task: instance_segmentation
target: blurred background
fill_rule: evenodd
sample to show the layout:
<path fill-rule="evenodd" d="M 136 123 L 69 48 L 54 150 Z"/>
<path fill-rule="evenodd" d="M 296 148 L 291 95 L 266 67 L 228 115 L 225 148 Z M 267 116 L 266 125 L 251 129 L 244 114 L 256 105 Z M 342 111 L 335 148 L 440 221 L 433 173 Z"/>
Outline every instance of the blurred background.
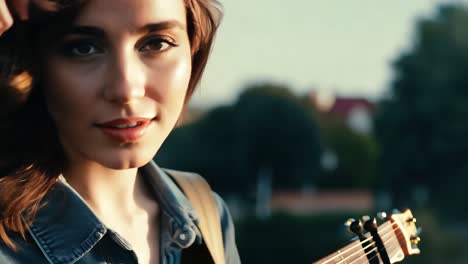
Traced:
<path fill-rule="evenodd" d="M 205 176 L 215 190 L 227 201 L 236 224 L 237 243 L 243 263 L 311 263 L 345 246 L 351 238 L 343 224 L 350 217 L 358 219 L 363 215 L 375 216 L 380 210 L 391 214 L 392 209 L 411 208 L 423 230 L 420 243 L 421 255 L 405 257 L 404 263 L 468 263 L 468 203 L 466 199 L 468 180 L 468 1 L 412 0 L 377 1 L 373 0 L 292 0 L 227 0 L 223 2 L 225 14 L 204 78 L 182 118 L 179 127 L 173 131 L 155 158 L 161 166 L 197 172 Z"/>

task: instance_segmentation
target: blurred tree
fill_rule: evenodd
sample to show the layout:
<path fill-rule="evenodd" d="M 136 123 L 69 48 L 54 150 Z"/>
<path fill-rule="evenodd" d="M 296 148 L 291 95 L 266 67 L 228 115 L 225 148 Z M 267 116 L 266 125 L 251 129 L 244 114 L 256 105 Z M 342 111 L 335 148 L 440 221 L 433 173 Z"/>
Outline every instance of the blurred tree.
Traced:
<path fill-rule="evenodd" d="M 273 264 L 296 263 L 311 263 L 332 253 L 350 243 L 351 235 L 347 234 L 343 222 L 351 217 L 358 218 L 362 215 L 371 214 L 373 212 L 353 212 L 352 214 L 344 213 L 335 213 L 315 215 L 291 215 L 282 213 L 272 215 L 270 219 L 245 218 L 240 221 L 236 222 L 236 238 L 241 258 L 243 263 L 264 263 Z M 419 245 L 421 251 L 420 255 L 406 257 L 402 263 L 410 264 L 468 263 L 463 257 L 466 246 L 463 233 L 457 232 L 456 234 L 442 231 L 439 226 L 437 217 L 428 212 L 414 212 L 420 225 L 424 227 L 422 241 Z"/>
<path fill-rule="evenodd" d="M 310 263 L 322 258 L 347 244 L 351 236 L 347 234 L 343 225 L 344 219 L 350 218 L 350 215 L 339 214 L 315 215 L 291 215 L 283 213 L 275 214 L 270 218 L 261 220 L 257 218 L 246 218 L 236 223 L 236 238 L 242 263 L 266 263 L 273 264 L 296 263 Z"/>
<path fill-rule="evenodd" d="M 319 179 L 317 183 L 317 187 L 326 188 L 347 189 L 351 188 L 366 189 L 371 189 L 375 187 L 376 179 L 376 166 L 378 158 L 378 148 L 377 143 L 373 136 L 355 132 L 346 125 L 344 121 L 331 118 L 322 118 L 320 122 L 324 143 L 332 154 L 336 156 L 336 166 L 329 168 L 324 168 L 323 174 Z"/>
<path fill-rule="evenodd" d="M 320 168 L 321 144 L 319 138 L 319 131 L 315 121 L 309 111 L 305 108 L 300 99 L 293 95 L 287 87 L 274 84 L 263 83 L 249 86 L 240 96 L 236 105 L 236 113 L 239 135 L 243 148 L 243 157 L 247 172 L 253 179 L 263 167 L 272 171 L 274 188 L 297 188 L 313 184 L 313 177 L 319 174 Z"/>
<path fill-rule="evenodd" d="M 285 188 L 302 187 L 306 184 L 312 184 L 312 177 L 318 174 L 321 149 L 318 137 L 318 131 L 311 115 L 285 87 L 276 85 L 261 84 L 247 87 L 245 91 L 234 105 L 217 107 L 209 112 L 199 121 L 185 127 L 174 130 L 163 145 L 156 158 L 159 164 L 168 167 L 198 172 L 204 175 L 210 182 L 216 190 L 226 193 L 241 192 L 254 189 L 260 170 L 265 169 L 271 172 L 274 187 Z"/>
<path fill-rule="evenodd" d="M 434 18 L 422 20 L 417 24 L 414 47 L 407 53 L 398 58 L 394 66 L 395 76 L 390 95 L 381 101 L 376 123 L 377 134 L 382 146 L 382 185 L 395 191 L 395 200 L 398 205 L 421 205 L 428 202 L 447 213 L 468 219 L 468 205 L 465 201 L 465 190 L 468 183 L 468 73 L 468 35 L 466 31 L 468 24 L 468 11 L 466 7 L 451 5 L 442 5 Z"/>
<path fill-rule="evenodd" d="M 181 170 L 192 171 L 202 174 L 217 191 L 228 193 L 238 192 L 245 189 L 249 184 L 249 180 L 240 173 L 241 169 L 237 129 L 235 122 L 234 109 L 232 106 L 221 106 L 215 108 L 209 112 L 200 120 L 185 126 L 174 129 L 162 146 L 155 159 L 162 166 Z"/>

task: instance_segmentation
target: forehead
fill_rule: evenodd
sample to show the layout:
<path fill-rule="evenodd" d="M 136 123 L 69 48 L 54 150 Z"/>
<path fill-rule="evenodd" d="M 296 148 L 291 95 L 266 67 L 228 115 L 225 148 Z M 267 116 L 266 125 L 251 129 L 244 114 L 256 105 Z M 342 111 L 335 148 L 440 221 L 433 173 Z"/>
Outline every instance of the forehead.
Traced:
<path fill-rule="evenodd" d="M 175 20 L 185 26 L 186 24 L 186 10 L 184 0 L 87 0 L 81 9 L 75 21 L 76 25 L 97 26 L 105 29 L 107 28 L 112 29 L 129 30 L 137 28 L 149 23 L 156 23 L 171 20 Z"/>

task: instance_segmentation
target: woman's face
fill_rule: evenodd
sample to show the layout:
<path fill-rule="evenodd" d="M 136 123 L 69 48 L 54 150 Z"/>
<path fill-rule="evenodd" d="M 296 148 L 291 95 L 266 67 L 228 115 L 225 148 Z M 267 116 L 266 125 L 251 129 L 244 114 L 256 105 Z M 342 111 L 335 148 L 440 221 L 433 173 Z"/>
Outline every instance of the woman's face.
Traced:
<path fill-rule="evenodd" d="M 187 32 L 184 0 L 90 0 L 83 6 L 72 28 L 62 35 L 46 56 L 45 67 L 45 98 L 48 109 L 57 127 L 59 136 L 67 157 L 72 164 L 98 163 L 107 167 L 117 169 L 124 169 L 142 166 L 151 160 L 175 124 L 183 107 L 191 71 L 191 52 Z"/>

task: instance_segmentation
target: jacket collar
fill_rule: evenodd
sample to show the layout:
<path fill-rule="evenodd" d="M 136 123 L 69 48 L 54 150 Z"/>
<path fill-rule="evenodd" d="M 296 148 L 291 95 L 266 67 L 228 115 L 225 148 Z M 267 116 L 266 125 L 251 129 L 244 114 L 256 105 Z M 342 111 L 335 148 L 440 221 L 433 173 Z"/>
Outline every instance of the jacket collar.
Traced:
<path fill-rule="evenodd" d="M 32 237 L 50 263 L 73 263 L 93 248 L 106 233 L 108 229 L 96 216 L 77 192 L 70 186 L 64 182 L 58 181 L 43 200 L 34 220 L 28 229 Z M 140 169 L 141 174 L 149 185 L 156 198 L 163 213 L 167 215 L 171 220 L 173 228 L 169 231 L 172 238 L 180 237 L 184 239 L 176 241 L 182 247 L 187 247 L 197 239 L 201 241 L 201 236 L 197 226 L 198 220 L 190 203 L 170 177 L 152 161 Z"/>

